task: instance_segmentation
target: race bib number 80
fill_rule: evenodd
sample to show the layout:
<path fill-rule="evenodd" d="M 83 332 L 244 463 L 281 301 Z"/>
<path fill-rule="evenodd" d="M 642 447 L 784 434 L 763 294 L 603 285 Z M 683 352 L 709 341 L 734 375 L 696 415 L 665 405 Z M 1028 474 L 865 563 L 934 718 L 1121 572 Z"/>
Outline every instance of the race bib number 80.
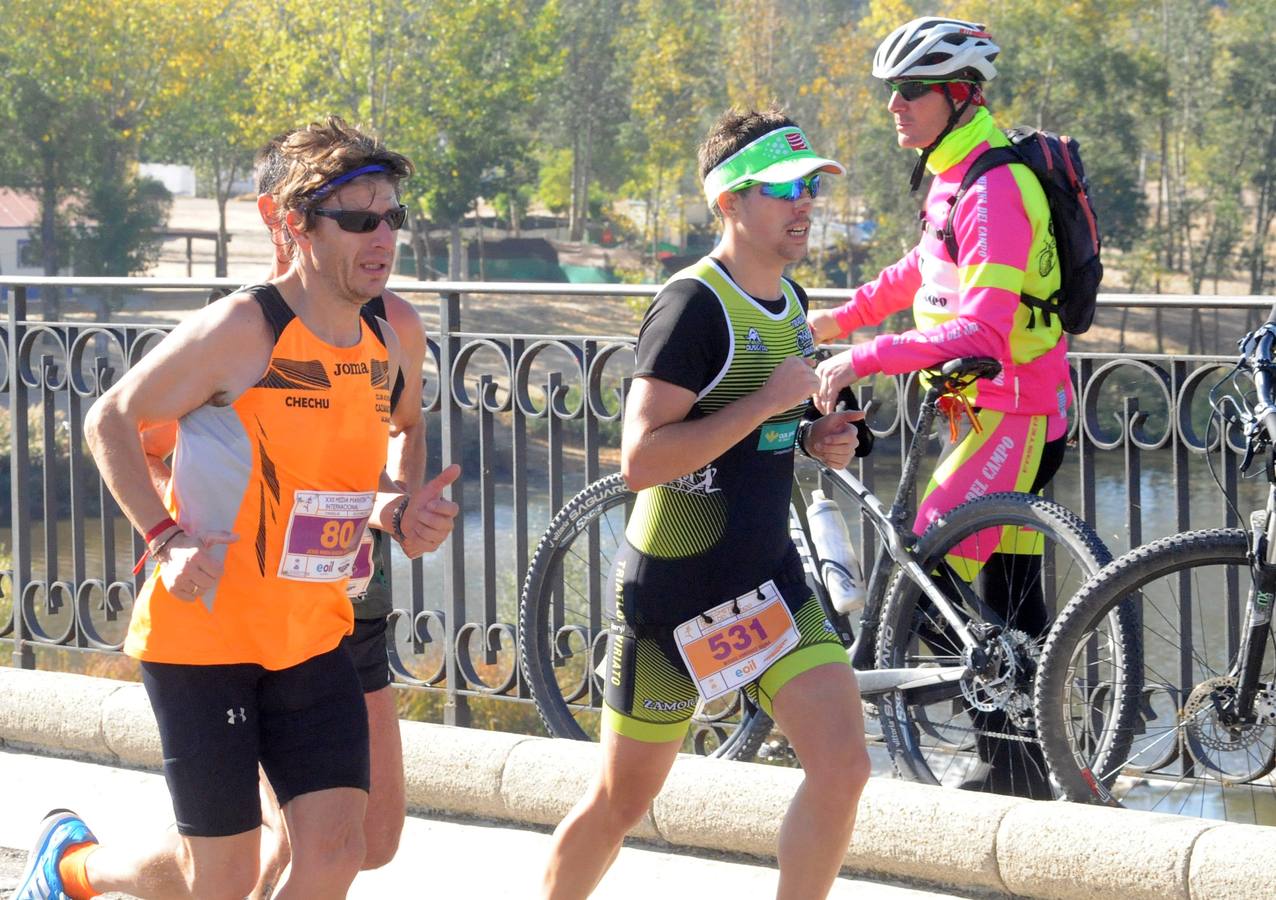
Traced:
<path fill-rule="evenodd" d="M 707 702 L 759 678 L 766 669 L 798 643 L 800 638 L 791 614 L 773 581 L 768 580 L 758 588 L 677 626 L 674 632 L 675 641 L 702 698 Z"/>
<path fill-rule="evenodd" d="M 376 493 L 297 491 L 287 528 L 279 572 L 280 577 L 303 581 L 330 582 L 351 576 L 361 539 L 373 508 Z"/>

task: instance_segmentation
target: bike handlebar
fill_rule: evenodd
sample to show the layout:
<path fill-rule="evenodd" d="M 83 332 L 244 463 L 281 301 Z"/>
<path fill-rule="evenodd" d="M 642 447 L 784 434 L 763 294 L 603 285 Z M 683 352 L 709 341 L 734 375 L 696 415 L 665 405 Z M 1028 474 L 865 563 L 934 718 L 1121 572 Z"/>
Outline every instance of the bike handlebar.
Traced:
<path fill-rule="evenodd" d="M 1256 393 L 1256 402 L 1252 410 L 1253 420 L 1264 430 L 1271 445 L 1276 446 L 1276 362 L 1273 358 L 1273 345 L 1276 341 L 1276 322 L 1269 318 L 1268 322 L 1240 341 L 1243 355 L 1241 365 L 1251 373 Z M 1275 310 L 1272 318 L 1276 318 Z"/>

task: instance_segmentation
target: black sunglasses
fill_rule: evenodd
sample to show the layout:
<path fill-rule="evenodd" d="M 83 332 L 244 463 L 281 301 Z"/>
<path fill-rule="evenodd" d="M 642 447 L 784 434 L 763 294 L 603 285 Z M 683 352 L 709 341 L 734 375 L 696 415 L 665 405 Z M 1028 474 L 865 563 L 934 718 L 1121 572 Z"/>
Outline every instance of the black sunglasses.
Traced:
<path fill-rule="evenodd" d="M 333 219 L 341 230 L 354 233 L 369 233 L 374 231 L 383 220 L 393 232 L 402 228 L 406 219 L 407 209 L 406 205 L 400 205 L 383 213 L 375 213 L 367 211 L 319 208 L 315 208 L 311 211 L 317 215 Z"/>
<path fill-rule="evenodd" d="M 918 99 L 936 86 L 953 82 L 953 79 L 916 79 L 892 82 L 885 82 L 885 89 L 888 95 L 898 92 L 905 101 L 912 102 Z"/>

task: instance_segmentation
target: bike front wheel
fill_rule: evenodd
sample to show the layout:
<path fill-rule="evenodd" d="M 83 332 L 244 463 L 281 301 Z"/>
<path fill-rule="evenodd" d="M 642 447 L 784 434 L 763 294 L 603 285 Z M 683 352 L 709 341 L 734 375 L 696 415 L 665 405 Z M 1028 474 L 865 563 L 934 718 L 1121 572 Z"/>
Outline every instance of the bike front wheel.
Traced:
<path fill-rule="evenodd" d="M 1069 597 L 1111 557 L 1093 530 L 1066 508 L 1037 496 L 1019 493 L 999 493 L 969 501 L 939 519 L 918 542 L 914 555 L 974 639 L 975 647 L 968 647 L 951 622 L 902 569 L 894 575 L 881 616 L 878 639 L 878 667 L 889 669 L 916 669 L 931 685 L 892 691 L 878 701 L 882 730 L 900 776 L 918 782 L 1045 799 L 1055 796 L 1037 739 L 1032 700 L 1040 647 L 1059 602 Z"/>
<path fill-rule="evenodd" d="M 521 592 L 519 612 L 520 658 L 522 672 L 538 710 L 549 732 L 556 737 L 583 740 L 599 739 L 607 638 L 612 567 L 624 540 L 625 522 L 635 496 L 617 473 L 588 485 L 556 514 L 537 545 Z M 740 760 L 752 759 L 771 729 L 771 719 L 740 692 L 697 707 L 684 749 L 689 752 Z"/>
<path fill-rule="evenodd" d="M 1063 610 L 1043 652 L 1036 696 L 1036 714 L 1047 759 L 1066 798 L 1260 825 L 1276 825 L 1276 798 L 1271 773 L 1276 761 L 1276 652 L 1270 628 L 1262 629 L 1264 647 L 1252 715 L 1233 717 L 1239 649 L 1251 580 L 1248 533 L 1238 529 L 1211 529 L 1169 536 L 1130 551 L 1097 573 Z M 1142 645 L 1138 653 L 1113 652 L 1112 613 L 1123 606 L 1133 609 L 1141 625 Z"/>

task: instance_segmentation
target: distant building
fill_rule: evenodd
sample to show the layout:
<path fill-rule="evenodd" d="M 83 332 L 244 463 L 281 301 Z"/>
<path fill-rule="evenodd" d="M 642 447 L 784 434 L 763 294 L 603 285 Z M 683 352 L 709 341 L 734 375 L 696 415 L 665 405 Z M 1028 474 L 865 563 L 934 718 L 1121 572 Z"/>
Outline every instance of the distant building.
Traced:
<path fill-rule="evenodd" d="M 43 266 L 36 249 L 34 229 L 38 228 L 40 214 L 38 202 L 32 195 L 7 188 L 0 188 L 0 275 L 43 275 Z M 64 268 L 62 274 L 70 274 L 69 268 Z"/>
<path fill-rule="evenodd" d="M 140 163 L 138 169 L 140 176 L 150 178 L 161 182 L 173 196 L 196 196 L 196 176 L 193 168 L 187 165 L 150 163 Z"/>

